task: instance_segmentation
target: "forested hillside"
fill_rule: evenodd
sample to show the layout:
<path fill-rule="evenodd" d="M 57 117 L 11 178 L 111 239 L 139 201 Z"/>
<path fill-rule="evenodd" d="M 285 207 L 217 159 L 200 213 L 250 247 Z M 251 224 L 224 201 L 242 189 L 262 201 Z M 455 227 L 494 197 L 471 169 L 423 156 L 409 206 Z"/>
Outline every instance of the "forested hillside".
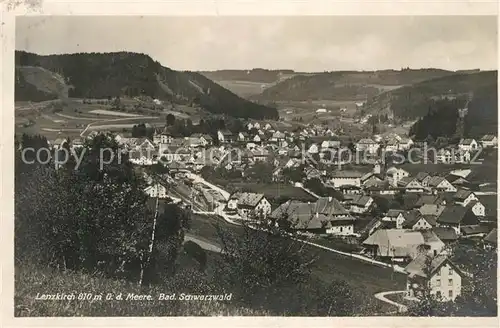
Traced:
<path fill-rule="evenodd" d="M 427 113 L 414 124 L 410 130 L 410 134 L 415 136 L 416 139 L 423 140 L 429 136 L 435 139 L 439 137 L 456 137 L 456 130 L 458 115 L 457 109 L 465 106 L 466 100 L 466 96 L 462 96 L 455 99 L 429 100 L 428 104 Z M 497 124 L 498 120 L 497 107 L 497 92 L 496 85 L 492 85 L 479 89 L 474 92 L 473 97 L 468 106 L 468 112 L 463 121 L 464 127 L 464 137 L 473 137 L 477 138 L 489 133 L 497 134 Z"/>
<path fill-rule="evenodd" d="M 496 94 L 497 78 L 497 71 L 485 71 L 487 72 L 457 74 L 422 82 L 409 86 L 386 92 L 376 97 L 369 99 L 364 110 L 367 113 L 371 113 L 376 114 L 385 111 L 390 111 L 397 118 L 412 120 L 426 115 L 435 100 L 460 98 L 466 94 L 473 93 L 475 102 L 483 103 L 483 99 L 492 97 L 492 92 Z M 496 111 L 496 104 L 495 107 L 482 108 L 481 110 L 488 112 L 492 111 Z"/>
<path fill-rule="evenodd" d="M 255 99 L 264 100 L 291 100 L 295 101 L 318 100 L 347 100 L 364 99 L 373 97 L 387 90 L 423 81 L 434 78 L 455 74 L 454 72 L 437 69 L 421 69 L 417 70 L 407 69 L 403 69 L 398 71 L 394 70 L 368 71 L 340 71 L 319 73 L 311 75 L 297 75 L 265 90 L 261 94 L 254 97 Z"/>
<path fill-rule="evenodd" d="M 265 83 L 273 83 L 279 80 L 281 77 L 296 74 L 300 74 L 290 70 L 272 70 L 255 68 L 250 70 L 228 70 L 206 71 L 200 71 L 199 73 L 214 81 L 222 80 L 243 81 Z"/>
<path fill-rule="evenodd" d="M 246 118 L 269 118 L 276 119 L 278 115 L 276 109 L 253 103 L 243 99 L 198 73 L 176 71 L 162 65 L 147 55 L 127 52 L 107 53 L 84 53 L 42 56 L 17 50 L 16 55 L 16 67 L 41 67 L 62 77 L 69 87 L 68 96 L 78 98 L 107 98 L 121 96 L 135 97 L 141 95 L 145 95 L 175 103 L 198 105 L 211 112 Z M 35 99 L 31 99 L 32 92 L 25 92 L 19 91 L 16 95 L 16 100 L 30 100 L 37 101 L 39 97 Z M 21 83 L 26 84 L 22 76 L 16 79 L 18 91 L 22 89 Z M 24 73 L 19 69 L 17 73 Z"/>

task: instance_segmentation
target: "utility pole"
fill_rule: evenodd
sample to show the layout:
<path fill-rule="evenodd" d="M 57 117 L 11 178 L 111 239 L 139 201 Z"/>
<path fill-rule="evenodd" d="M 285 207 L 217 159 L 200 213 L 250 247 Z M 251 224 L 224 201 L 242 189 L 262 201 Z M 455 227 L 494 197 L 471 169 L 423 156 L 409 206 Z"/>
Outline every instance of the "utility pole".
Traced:
<path fill-rule="evenodd" d="M 150 244 L 149 247 L 149 252 L 148 254 L 146 263 L 141 265 L 141 269 L 140 276 L 139 284 L 141 287 L 143 283 L 144 273 L 144 268 L 149 266 L 150 261 L 152 252 L 153 250 L 157 220 L 158 215 L 159 203 L 159 199 L 158 194 L 156 198 L 155 212 L 153 222 L 153 226 Z M 144 256 L 141 256 L 141 260 L 142 258 Z"/>

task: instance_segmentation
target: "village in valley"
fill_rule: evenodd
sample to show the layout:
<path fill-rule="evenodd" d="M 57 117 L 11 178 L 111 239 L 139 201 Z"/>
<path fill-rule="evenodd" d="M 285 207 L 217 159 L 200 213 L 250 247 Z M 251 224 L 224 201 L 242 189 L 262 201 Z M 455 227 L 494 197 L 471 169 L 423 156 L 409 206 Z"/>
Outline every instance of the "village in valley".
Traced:
<path fill-rule="evenodd" d="M 152 316 L 322 316 L 497 317 L 498 122 L 497 17 L 448 16 L 250 17 L 128 17 L 80 16 L 45 18 L 30 15 L 16 18 L 14 162 L 15 168 L 15 316 Z M 75 33 L 70 43 L 31 27 L 39 24 L 60 32 L 62 25 Z M 84 296 L 68 302 L 39 302 L 71 291 Z M 119 41 L 116 34 L 102 33 L 96 40 L 95 33 L 113 30 L 132 27 Z M 168 43 L 147 39 L 155 28 Z M 113 295 L 131 295 L 126 301 Z"/>
<path fill-rule="evenodd" d="M 150 184 L 144 191 L 151 197 L 183 205 L 197 215 L 217 217 L 231 224 L 253 224 L 256 230 L 263 221 L 281 224 L 311 244 L 375 265 L 388 267 L 407 276 L 407 285 L 403 294 L 406 301 L 417 300 L 423 283 L 431 281 L 432 293 L 438 294 L 443 301 L 453 301 L 461 292 L 462 280 L 469 274 L 462 263 L 453 263 L 452 258 L 453 244 L 478 245 L 490 249 L 497 246 L 496 205 L 495 179 L 487 182 L 478 173 L 485 169 L 487 162 L 496 160 L 498 141 L 496 135 L 485 135 L 478 140 L 463 138 L 455 145 L 448 145 L 438 149 L 427 147 L 426 142 L 414 142 L 410 137 L 392 133 L 363 138 L 354 142 L 323 125 L 314 125 L 293 131 L 277 128 L 271 123 L 253 121 L 241 126 L 242 130 L 234 133 L 226 129 L 218 130 L 215 135 L 195 133 L 187 137 L 180 137 L 170 133 L 168 126 L 153 129 L 152 137 L 126 137 L 119 133 L 113 138 L 128 152 L 130 162 L 140 167 L 159 168 L 153 178 L 144 172 Z M 69 142 L 72 148 L 79 148 L 83 143 L 81 139 L 70 140 L 59 138 L 51 142 L 52 147 L 59 149 Z M 431 271 L 427 272 L 425 258 L 430 254 L 432 258 Z M 408 155 L 413 153 L 420 162 L 408 162 Z M 94 131 L 86 137 L 94 138 L 98 133 Z"/>

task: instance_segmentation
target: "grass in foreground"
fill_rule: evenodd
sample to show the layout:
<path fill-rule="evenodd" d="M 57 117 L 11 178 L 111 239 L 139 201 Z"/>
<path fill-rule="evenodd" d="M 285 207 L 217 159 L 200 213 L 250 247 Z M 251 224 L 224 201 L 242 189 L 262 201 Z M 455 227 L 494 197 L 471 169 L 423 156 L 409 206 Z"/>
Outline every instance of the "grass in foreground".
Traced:
<path fill-rule="evenodd" d="M 230 301 L 170 300 L 157 300 L 160 293 L 169 294 L 176 292 L 161 287 L 141 288 L 136 284 L 103 278 L 81 273 L 61 272 L 50 269 L 43 269 L 32 267 L 17 267 L 16 272 L 15 297 L 15 317 L 82 316 L 258 316 L 268 314 L 263 311 L 257 311 L 237 306 Z M 59 293 L 74 294 L 77 300 L 35 300 L 38 293 L 43 294 L 54 294 Z M 126 300 L 128 293 L 133 293 L 152 296 L 152 300 Z M 90 300 L 78 300 L 79 293 L 89 295 Z M 107 293 L 112 295 L 113 299 L 105 300 Z M 123 300 L 114 299 L 121 292 Z M 102 300 L 97 299 L 96 295 L 102 295 Z M 177 296 L 180 297 L 180 292 L 176 291 Z M 179 277 L 182 278 L 189 279 L 189 277 Z"/>

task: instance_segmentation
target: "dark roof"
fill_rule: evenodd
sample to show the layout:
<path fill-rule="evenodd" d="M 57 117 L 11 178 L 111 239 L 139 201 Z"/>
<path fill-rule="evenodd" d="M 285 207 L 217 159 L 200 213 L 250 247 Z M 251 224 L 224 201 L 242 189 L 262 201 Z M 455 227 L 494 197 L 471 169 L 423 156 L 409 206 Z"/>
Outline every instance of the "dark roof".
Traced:
<path fill-rule="evenodd" d="M 404 211 L 403 210 L 393 209 L 389 209 L 389 210 L 386 215 L 388 217 L 395 218 L 399 216 L 399 214 L 404 214 Z"/>
<path fill-rule="evenodd" d="M 291 218 L 301 219 L 306 218 L 308 219 L 316 214 L 322 217 L 326 220 L 336 220 L 335 215 L 348 215 L 349 213 L 340 203 L 339 201 L 334 198 L 330 199 L 327 197 L 321 197 L 315 202 L 308 203 L 295 200 L 290 200 L 283 204 L 282 204 L 271 213 L 271 217 L 280 218 L 284 215 L 286 215 Z M 345 220 L 349 220 L 351 218 L 344 218 Z"/>
<path fill-rule="evenodd" d="M 458 239 L 458 236 L 454 228 L 448 227 L 435 227 L 431 229 L 437 236 L 437 237 L 443 241 L 454 241 Z"/>
<path fill-rule="evenodd" d="M 356 171 L 341 170 L 339 171 L 334 171 L 332 174 L 332 178 L 361 178 L 364 174 L 364 173 Z"/>
<path fill-rule="evenodd" d="M 435 204 L 440 204 L 443 200 L 440 196 L 436 195 L 432 195 L 424 194 L 423 196 L 422 194 L 415 204 L 416 207 L 420 207 L 426 204 L 432 204 L 437 205 Z"/>
<path fill-rule="evenodd" d="M 409 210 L 417 207 L 416 204 L 419 198 L 419 195 L 416 193 L 407 193 L 403 195 L 403 208 Z"/>
<path fill-rule="evenodd" d="M 496 246 L 497 242 L 497 228 L 495 228 L 489 232 L 484 238 L 483 240 L 488 243 L 495 244 Z"/>
<path fill-rule="evenodd" d="M 490 232 L 491 230 L 488 226 L 480 225 L 473 225 L 471 226 L 463 226 L 460 228 L 461 232 L 465 235 L 484 234 L 486 234 Z"/>
<path fill-rule="evenodd" d="M 497 212 L 497 195 L 479 195 L 478 198 L 481 203 L 485 206 L 486 216 L 491 216 L 496 218 Z"/>
<path fill-rule="evenodd" d="M 442 223 L 452 223 L 457 224 L 461 222 L 465 216 L 467 212 L 468 209 L 459 205 L 454 205 L 450 206 L 447 206 L 443 211 L 439 217 L 437 221 L 437 222 Z"/>
<path fill-rule="evenodd" d="M 418 256 L 411 262 L 405 267 L 405 270 L 408 274 L 410 278 L 417 276 L 428 278 L 426 271 L 427 261 L 428 257 L 423 254 Z M 430 265 L 429 270 L 431 275 L 439 269 L 443 264 L 448 263 L 460 274 L 462 275 L 462 272 L 449 260 L 447 256 L 443 255 L 438 255 L 430 260 Z"/>
<path fill-rule="evenodd" d="M 371 198 L 370 196 L 362 195 L 353 195 L 353 196 L 350 202 L 348 202 L 352 205 L 363 207 L 367 205 Z"/>
<path fill-rule="evenodd" d="M 237 192 L 232 195 L 231 195 L 230 199 L 237 199 L 238 201 L 238 206 L 255 208 L 262 199 L 263 197 L 264 199 L 264 194 L 257 193 L 243 192 Z"/>
<path fill-rule="evenodd" d="M 429 176 L 430 175 L 426 172 L 418 172 L 415 177 L 419 182 L 422 182 L 425 178 Z"/>
<path fill-rule="evenodd" d="M 463 201 L 473 193 L 469 190 L 464 189 L 460 189 L 454 194 L 453 198 L 458 201 Z"/>
<path fill-rule="evenodd" d="M 317 229 L 330 227 L 333 221 L 354 221 L 354 218 L 348 216 L 344 218 L 338 219 L 330 215 L 336 213 L 349 214 L 335 198 L 331 202 L 326 202 L 320 198 L 316 203 L 307 203 L 295 200 L 290 200 L 282 204 L 271 213 L 270 217 L 278 219 L 285 217 L 292 225 L 296 229 Z"/>
<path fill-rule="evenodd" d="M 486 141 L 491 141 L 497 136 L 493 135 L 489 134 L 491 135 L 484 135 L 481 139 L 481 140 Z"/>
<path fill-rule="evenodd" d="M 361 227 L 357 226 L 361 229 L 359 229 L 360 234 L 367 234 L 371 229 L 375 227 L 382 222 L 379 220 L 381 219 L 375 218 L 366 223 L 367 220 L 357 220 L 356 222 L 357 224 L 364 223 L 365 225 Z"/>

